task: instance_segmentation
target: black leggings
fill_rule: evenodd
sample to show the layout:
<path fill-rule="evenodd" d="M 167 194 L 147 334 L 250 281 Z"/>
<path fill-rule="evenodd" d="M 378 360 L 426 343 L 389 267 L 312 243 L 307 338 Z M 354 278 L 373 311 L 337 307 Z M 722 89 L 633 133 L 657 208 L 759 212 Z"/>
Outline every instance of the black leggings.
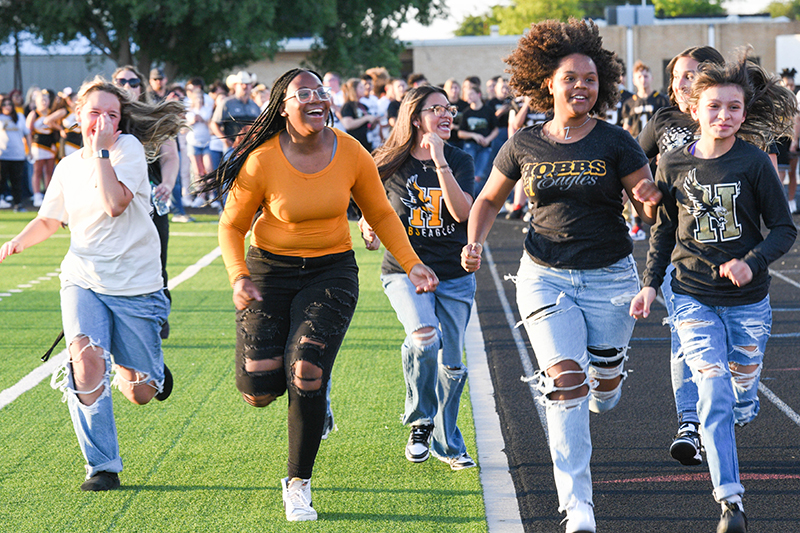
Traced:
<path fill-rule="evenodd" d="M 288 477 L 310 478 L 321 439 L 326 411 L 326 392 L 333 364 L 355 310 L 358 297 L 358 268 L 352 251 L 313 258 L 279 256 L 251 246 L 247 255 L 247 263 L 253 282 L 262 294 L 263 302 L 254 301 L 245 309 L 237 312 L 236 377 L 237 388 L 243 393 L 255 396 L 271 395 L 280 396 L 288 390 Z M 321 387 L 316 390 L 302 390 L 294 384 L 294 364 L 299 361 L 311 363 L 322 370 Z M 273 371 L 247 372 L 244 367 L 248 360 L 259 361 L 267 359 L 283 359 L 283 367 Z"/>

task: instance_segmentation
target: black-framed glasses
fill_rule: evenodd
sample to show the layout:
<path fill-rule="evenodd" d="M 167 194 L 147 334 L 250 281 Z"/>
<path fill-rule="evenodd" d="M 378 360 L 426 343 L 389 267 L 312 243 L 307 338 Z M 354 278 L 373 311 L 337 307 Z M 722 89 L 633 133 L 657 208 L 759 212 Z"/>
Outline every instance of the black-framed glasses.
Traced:
<path fill-rule="evenodd" d="M 441 118 L 448 114 L 452 117 L 456 117 L 458 112 L 458 108 L 454 105 L 445 106 L 438 104 L 436 104 L 423 109 L 420 111 L 432 111 L 436 117 Z"/>
<path fill-rule="evenodd" d="M 315 89 L 303 88 L 299 89 L 293 94 L 284 98 L 284 102 L 292 98 L 296 98 L 299 103 L 303 104 L 311 102 L 315 94 L 319 101 L 329 101 L 332 97 L 332 91 L 329 87 L 321 86 Z"/>
<path fill-rule="evenodd" d="M 123 78 L 118 78 L 114 80 L 114 81 L 117 86 L 122 87 L 126 85 L 133 89 L 137 88 L 141 85 L 141 81 L 137 78 L 129 78 L 131 79 Z"/>
<path fill-rule="evenodd" d="M 0 103 L 0 107 L 4 107 L 9 106 L 13 107 L 14 105 L 12 101 L 5 101 L 4 103 L 3 101 L 1 105 Z"/>

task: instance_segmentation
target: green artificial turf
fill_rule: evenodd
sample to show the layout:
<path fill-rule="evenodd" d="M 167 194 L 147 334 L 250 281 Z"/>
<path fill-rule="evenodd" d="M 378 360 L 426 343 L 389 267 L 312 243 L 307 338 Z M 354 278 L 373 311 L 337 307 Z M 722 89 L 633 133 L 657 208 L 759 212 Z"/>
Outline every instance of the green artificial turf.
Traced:
<path fill-rule="evenodd" d="M 332 403 L 338 428 L 320 447 L 311 488 L 319 518 L 317 522 L 287 523 L 283 514 L 279 479 L 286 475 L 286 397 L 261 410 L 245 404 L 233 385 L 234 311 L 221 257 L 173 290 L 170 338 L 164 342 L 165 359 L 175 378 L 175 389 L 167 402 L 136 406 L 126 401 L 118 391 L 113 392 L 124 469 L 121 490 L 104 493 L 83 493 L 78 488 L 84 477 L 83 462 L 61 394 L 49 387 L 49 377 L 0 411 L 0 532 L 205 532 L 329 531 L 334 532 L 483 532 L 487 530 L 478 468 L 453 473 L 447 465 L 433 458 L 422 464 L 410 464 L 402 454 L 409 431 L 400 424 L 405 390 L 400 363 L 401 327 L 379 285 L 380 253 L 364 251 L 358 238 L 356 248 L 361 280 L 360 303 L 333 371 Z M 0 392 L 10 387 L 41 364 L 38 357 L 49 347 L 60 329 L 57 277 L 41 281 L 56 270 L 69 244 L 65 229 L 48 241 L 0 263 L 0 295 L 0 320 Z M 172 224 L 169 252 L 169 274 L 174 277 L 217 247 L 216 217 L 200 216 L 195 224 Z M 0 211 L 0 243 L 15 235 L 34 215 Z M 477 457 L 468 391 L 464 393 L 459 421 L 469 450 Z M 33 280 L 40 281 L 16 294 L 7 292 Z"/>

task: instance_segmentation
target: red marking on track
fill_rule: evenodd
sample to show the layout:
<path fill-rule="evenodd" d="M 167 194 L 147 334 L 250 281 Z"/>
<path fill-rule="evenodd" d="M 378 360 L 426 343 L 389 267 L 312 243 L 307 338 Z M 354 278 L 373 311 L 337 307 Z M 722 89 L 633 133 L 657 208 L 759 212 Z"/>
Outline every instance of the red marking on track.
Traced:
<path fill-rule="evenodd" d="M 634 478 L 611 480 L 595 481 L 594 484 L 609 484 L 632 483 L 655 483 L 678 482 L 701 481 L 710 481 L 710 475 L 707 473 L 697 473 L 695 474 L 688 474 L 669 476 L 661 476 L 641 478 Z M 757 480 L 762 481 L 796 479 L 800 479 L 800 475 L 782 474 L 749 474 L 745 473 L 740 475 L 741 480 Z"/>

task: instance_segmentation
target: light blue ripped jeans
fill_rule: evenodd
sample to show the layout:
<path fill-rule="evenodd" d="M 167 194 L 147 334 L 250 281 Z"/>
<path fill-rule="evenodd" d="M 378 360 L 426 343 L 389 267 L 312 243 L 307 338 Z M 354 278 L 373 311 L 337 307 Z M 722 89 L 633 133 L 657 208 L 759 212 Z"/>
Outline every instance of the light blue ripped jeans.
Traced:
<path fill-rule="evenodd" d="M 435 456 L 450 458 L 456 457 L 466 452 L 466 447 L 457 423 L 460 399 L 467 376 L 467 369 L 462 360 L 463 356 L 465 332 L 474 298 L 476 284 L 474 274 L 448 280 L 441 280 L 435 292 L 418 294 L 406 274 L 381 275 L 385 292 L 400 321 L 403 325 L 406 337 L 401 349 L 403 368 L 407 391 L 403 423 L 407 425 L 434 425 L 431 450 Z M 429 338 L 416 340 L 413 333 L 425 327 L 434 327 L 434 335 Z"/>
<path fill-rule="evenodd" d="M 575 270 L 551 268 L 536 264 L 526 252 L 521 260 L 516 282 L 518 307 L 540 369 L 535 377 L 546 411 L 551 457 L 561 513 L 576 502 L 592 503 L 592 486 L 590 468 L 592 449 L 589 424 L 589 412 L 603 412 L 612 409 L 620 399 L 623 381 L 612 391 L 602 392 L 595 390 L 598 378 L 606 380 L 625 375 L 623 367 L 635 321 L 628 313 L 631 299 L 638 293 L 640 285 L 635 261 L 630 255 L 605 268 L 586 270 Z M 552 365 L 569 360 L 577 362 L 590 389 L 590 395 L 569 400 L 551 400 L 547 395 L 558 390 L 552 378 L 545 373 Z"/>
<path fill-rule="evenodd" d="M 692 373 L 686 362 L 681 346 L 680 339 L 672 321 L 672 317 L 674 313 L 673 307 L 671 282 L 675 265 L 669 264 L 661 288 L 668 316 L 664 318 L 664 324 L 670 326 L 670 343 L 671 353 L 670 362 L 671 380 L 678 420 L 679 425 L 688 422 L 699 424 L 697 412 L 698 393 L 697 387 L 692 378 Z"/>
<path fill-rule="evenodd" d="M 110 376 L 113 363 L 136 371 L 141 383 L 149 383 L 160 392 L 164 382 L 164 366 L 160 335 L 161 326 L 169 314 L 170 304 L 163 291 L 137 296 L 109 296 L 68 284 L 61 289 L 62 321 L 67 345 L 84 336 L 90 340 L 89 346 L 102 347 L 105 361 L 105 375 L 94 391 L 76 391 L 72 371 L 72 366 L 69 359 L 53 373 L 51 386 L 62 391 L 68 406 L 79 445 L 86 461 L 87 479 L 100 471 L 121 472 L 123 466 L 119 451 L 117 432 L 113 411 Z M 91 393 L 101 388 L 105 390 L 91 406 L 81 403 L 76 393 Z M 120 383 L 122 379 L 118 374 L 114 384 Z"/>
<path fill-rule="evenodd" d="M 759 410 L 758 389 L 765 347 L 771 331 L 772 316 L 769 296 L 754 304 L 728 307 L 708 306 L 687 295 L 673 294 L 674 321 L 686 359 L 698 388 L 699 398 L 697 407 L 715 498 L 719 502 L 745 492 L 740 482 L 734 424 L 744 425 L 754 419 Z M 737 371 L 737 365 L 747 366 L 757 365 L 756 371 L 748 373 Z"/>

